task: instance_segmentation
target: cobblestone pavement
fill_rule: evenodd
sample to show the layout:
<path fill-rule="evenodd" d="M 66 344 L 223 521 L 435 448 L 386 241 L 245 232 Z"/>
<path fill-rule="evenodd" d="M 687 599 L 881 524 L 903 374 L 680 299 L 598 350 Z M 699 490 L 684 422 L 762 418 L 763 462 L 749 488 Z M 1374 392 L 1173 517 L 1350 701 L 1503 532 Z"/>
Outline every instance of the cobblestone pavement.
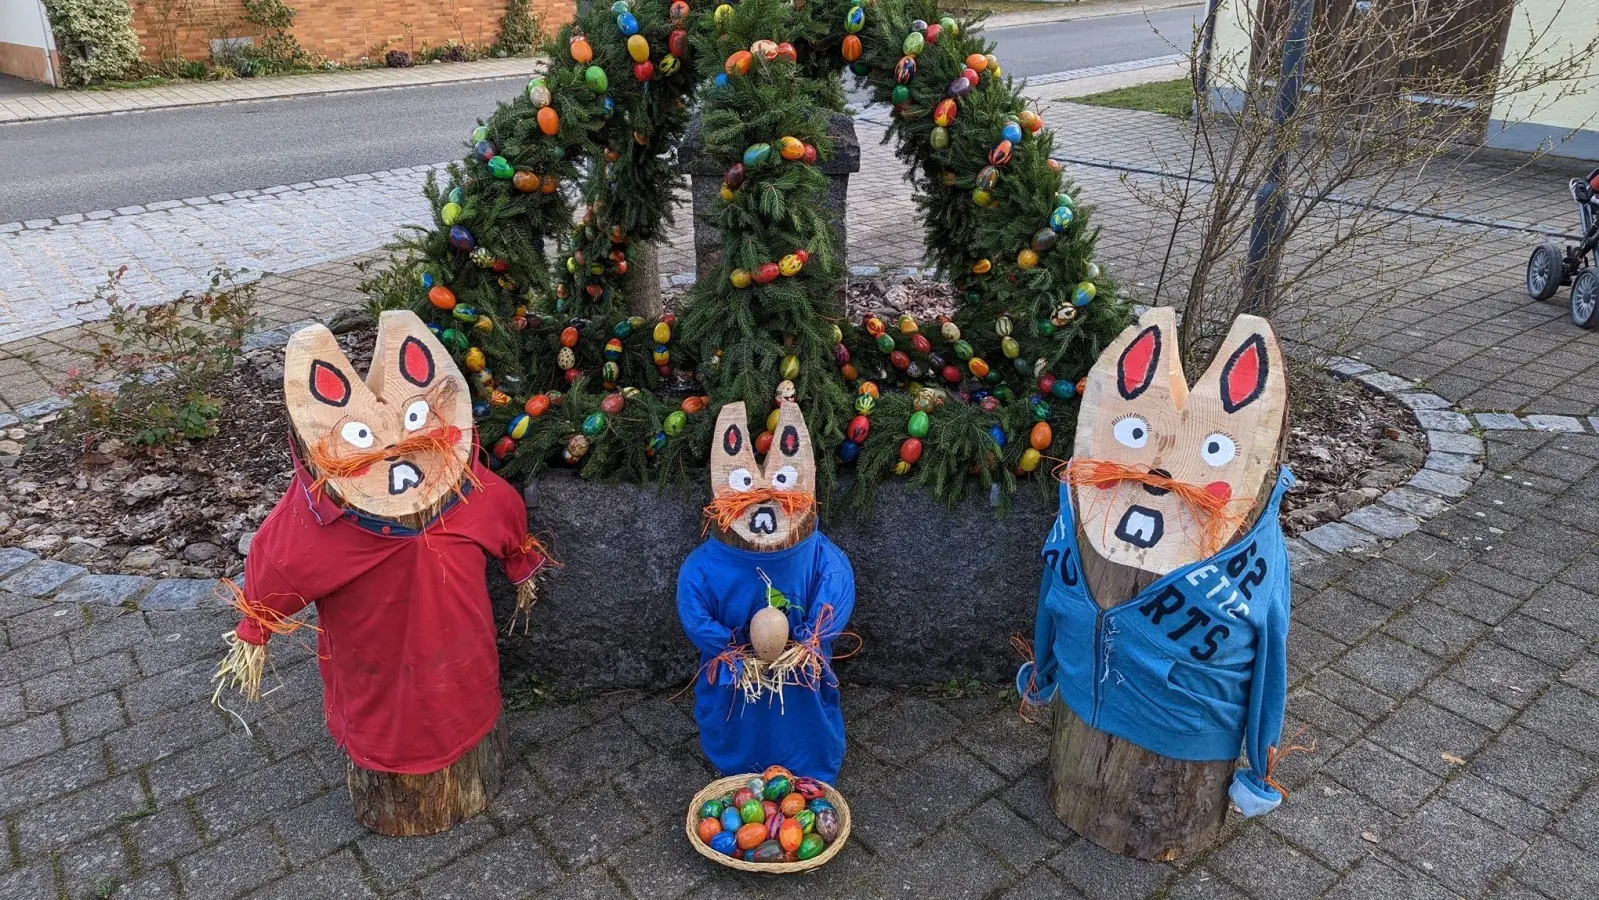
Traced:
<path fill-rule="evenodd" d="M 131 112 L 150 109 L 399 87 L 496 78 L 533 73 L 543 65 L 538 58 L 483 59 L 474 62 L 417 66 L 403 69 L 382 68 L 266 78 L 257 78 L 116 90 L 43 90 L 0 94 L 0 123 L 89 115 Z"/>
<path fill-rule="evenodd" d="M 996 690 L 956 698 L 925 690 L 848 686 L 844 694 L 852 747 L 839 786 L 851 803 L 856 829 L 842 856 L 801 883 L 736 874 L 694 855 L 682 834 L 682 806 L 710 777 L 686 705 L 661 696 L 609 695 L 574 704 L 538 703 L 506 714 L 514 759 L 508 786 L 487 814 L 441 837 L 398 840 L 369 835 L 350 817 L 340 758 L 321 725 L 319 680 L 311 653 L 287 641 L 276 650 L 282 684 L 258 708 L 231 702 L 232 714 L 211 706 L 207 680 L 232 617 L 223 609 L 174 610 L 171 596 L 117 605 L 147 587 L 0 550 L 0 810 L 9 840 L 0 854 L 0 898 L 408 897 L 429 898 L 792 896 L 841 897 L 1469 898 L 1583 900 L 1599 893 L 1599 618 L 1591 592 L 1599 567 L 1592 507 L 1599 498 L 1599 436 L 1527 431 L 1488 434 L 1485 473 L 1463 502 L 1372 557 L 1328 556 L 1301 566 L 1296 576 L 1288 734 L 1317 747 L 1282 764 L 1291 798 L 1271 816 L 1232 823 L 1217 846 L 1177 866 L 1126 861 L 1076 839 L 1051 817 L 1045 793 L 1046 732 L 1023 722 Z"/>

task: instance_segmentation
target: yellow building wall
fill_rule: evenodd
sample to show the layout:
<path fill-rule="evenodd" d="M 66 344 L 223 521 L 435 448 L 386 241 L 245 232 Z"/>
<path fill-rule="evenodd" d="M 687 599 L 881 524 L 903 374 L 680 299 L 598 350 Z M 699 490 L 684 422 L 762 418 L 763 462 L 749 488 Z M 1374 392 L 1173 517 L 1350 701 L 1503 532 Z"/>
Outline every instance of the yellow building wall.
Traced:
<path fill-rule="evenodd" d="M 1504 59 L 1508 61 L 1526 60 L 1525 64 L 1534 69 L 1552 66 L 1599 36 L 1599 0 L 1518 0 L 1505 42 Z M 1580 93 L 1570 94 L 1569 85 L 1550 84 L 1496 99 L 1491 118 L 1504 122 L 1535 122 L 1557 131 L 1599 128 L 1599 59 L 1597 54 L 1587 58 Z"/>

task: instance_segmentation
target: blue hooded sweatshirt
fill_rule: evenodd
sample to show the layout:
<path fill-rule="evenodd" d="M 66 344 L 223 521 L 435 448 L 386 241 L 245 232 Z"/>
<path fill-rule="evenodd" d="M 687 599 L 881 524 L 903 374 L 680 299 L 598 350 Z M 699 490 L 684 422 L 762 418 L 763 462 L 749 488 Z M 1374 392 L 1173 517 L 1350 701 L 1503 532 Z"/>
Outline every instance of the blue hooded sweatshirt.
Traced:
<path fill-rule="evenodd" d="M 1025 664 L 1017 675 L 1017 688 L 1032 704 L 1048 703 L 1056 693 L 1085 723 L 1164 756 L 1191 761 L 1234 760 L 1243 745 L 1251 765 L 1236 772 L 1229 795 L 1247 817 L 1272 811 L 1283 798 L 1267 781 L 1269 750 L 1279 743 L 1284 716 L 1287 679 L 1286 648 L 1290 611 L 1290 569 L 1278 515 L 1281 499 L 1295 479 L 1285 467 L 1258 523 L 1242 538 L 1215 556 L 1174 570 L 1126 602 L 1102 611 L 1090 594 L 1083 574 L 1070 486 L 1061 484 L 1059 515 L 1042 551 L 1045 569 L 1035 628 L 1036 662 Z"/>
<path fill-rule="evenodd" d="M 834 783 L 844 758 L 845 734 L 838 683 L 829 674 L 817 689 L 787 685 L 781 699 L 770 693 L 751 705 L 736 686 L 738 669 L 712 660 L 732 646 L 749 643 L 748 625 L 755 612 L 767 605 L 766 588 L 758 569 L 804 613 L 789 607 L 790 640 L 809 640 L 823 609 L 831 606 L 831 621 L 821 643 L 824 654 L 831 660 L 833 638 L 845 628 L 855 603 L 854 575 L 848 556 L 818 531 L 791 547 L 768 552 L 737 549 L 712 537 L 693 551 L 679 570 L 678 611 L 685 631 L 700 652 L 702 669 L 696 679 L 695 713 L 705 754 L 724 775 L 760 772 L 772 765 L 783 765 L 796 774 Z M 714 667 L 716 682 L 709 682 Z"/>

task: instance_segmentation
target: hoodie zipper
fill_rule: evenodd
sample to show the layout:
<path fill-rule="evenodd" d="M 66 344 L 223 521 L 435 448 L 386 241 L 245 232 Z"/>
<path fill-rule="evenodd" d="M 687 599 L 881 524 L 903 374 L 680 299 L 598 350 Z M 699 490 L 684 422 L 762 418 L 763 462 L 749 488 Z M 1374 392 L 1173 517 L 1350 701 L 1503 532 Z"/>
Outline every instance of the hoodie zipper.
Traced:
<path fill-rule="evenodd" d="M 1104 654 L 1104 632 L 1105 610 L 1099 609 L 1097 613 L 1095 632 L 1095 666 L 1092 678 L 1093 688 L 1093 703 L 1091 720 L 1088 724 L 1092 727 L 1097 728 L 1099 723 L 1102 694 L 1101 685 L 1104 679 L 1102 674 L 1105 663 Z"/>

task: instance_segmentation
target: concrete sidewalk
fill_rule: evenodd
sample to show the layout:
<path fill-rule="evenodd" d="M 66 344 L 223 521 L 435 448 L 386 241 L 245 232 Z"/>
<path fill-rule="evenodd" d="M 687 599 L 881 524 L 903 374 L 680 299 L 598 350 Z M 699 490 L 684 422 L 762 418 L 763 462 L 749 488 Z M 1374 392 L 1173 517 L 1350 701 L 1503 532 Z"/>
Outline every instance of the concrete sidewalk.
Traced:
<path fill-rule="evenodd" d="M 0 124 L 77 116 L 121 113 L 164 108 L 405 87 L 530 75 L 544 67 L 543 58 L 482 59 L 474 62 L 426 64 L 402 69 L 376 68 L 301 75 L 184 83 L 154 87 L 111 90 L 52 90 L 0 96 Z"/>

